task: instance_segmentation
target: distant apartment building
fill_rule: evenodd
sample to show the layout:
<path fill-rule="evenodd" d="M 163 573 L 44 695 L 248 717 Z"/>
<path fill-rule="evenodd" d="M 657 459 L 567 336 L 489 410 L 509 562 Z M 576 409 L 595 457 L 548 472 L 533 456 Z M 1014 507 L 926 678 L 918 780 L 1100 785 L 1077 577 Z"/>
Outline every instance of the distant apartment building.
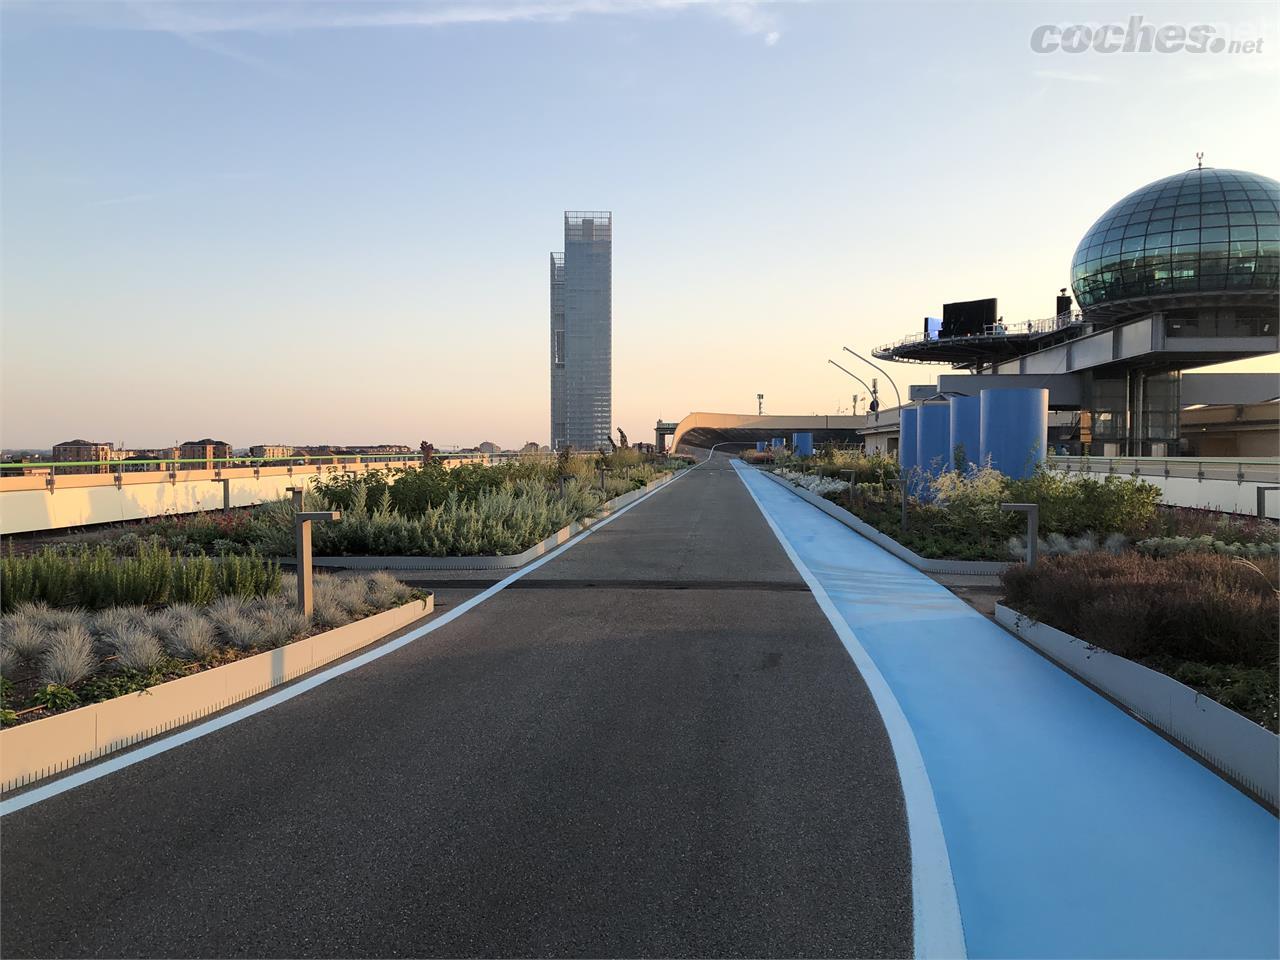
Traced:
<path fill-rule="evenodd" d="M 100 462 L 94 466 L 79 466 L 58 468 L 58 473 L 107 473 L 110 469 L 108 465 L 100 461 L 111 461 L 114 447 L 113 443 L 94 442 L 81 439 L 75 439 L 54 444 L 52 448 L 52 461 L 56 463 L 77 463 Z"/>
<path fill-rule="evenodd" d="M 288 458 L 292 456 L 294 452 L 292 446 L 265 444 L 250 446 L 250 456 L 259 459 L 279 459 Z"/>
<path fill-rule="evenodd" d="M 488 455 L 496 454 L 501 452 L 501 447 L 496 443 L 488 441 L 484 441 L 479 444 L 477 448 L 480 453 Z"/>
<path fill-rule="evenodd" d="M 360 445 L 334 449 L 341 449 L 352 454 L 363 455 L 403 455 L 413 452 L 409 445 L 398 444 L 374 444 L 370 445 Z"/>
<path fill-rule="evenodd" d="M 609 211 L 566 211 L 564 215 L 564 253 L 551 253 L 550 269 L 551 359 L 551 447 L 557 451 L 567 446 L 584 451 L 608 448 L 611 431 L 611 262 L 612 216 Z"/>
<path fill-rule="evenodd" d="M 232 447 L 227 443 L 209 438 L 204 439 L 182 443 L 179 448 L 179 459 L 186 461 L 205 461 L 204 466 L 196 462 L 182 463 L 178 465 L 182 469 L 210 469 L 217 465 L 214 461 L 232 457 Z"/>
<path fill-rule="evenodd" d="M 407 445 L 397 444 L 343 445 L 317 445 L 292 447 L 290 455 L 312 457 L 351 457 L 355 456 L 387 458 L 402 458 L 415 451 Z"/>

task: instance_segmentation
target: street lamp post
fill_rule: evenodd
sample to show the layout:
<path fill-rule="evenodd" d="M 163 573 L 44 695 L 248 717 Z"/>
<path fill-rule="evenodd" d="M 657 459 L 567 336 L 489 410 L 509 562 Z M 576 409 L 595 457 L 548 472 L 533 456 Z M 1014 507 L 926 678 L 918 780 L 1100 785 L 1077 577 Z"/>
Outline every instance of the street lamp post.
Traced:
<path fill-rule="evenodd" d="M 875 391 L 861 378 L 833 360 L 828 359 L 828 363 L 834 366 L 854 379 L 864 386 L 873 397 Z"/>
<path fill-rule="evenodd" d="M 901 397 L 896 384 L 886 371 L 871 361 L 846 346 L 841 349 L 861 360 L 886 377 L 894 391 L 898 406 L 899 414 L 900 433 L 899 442 L 899 456 L 901 480 L 901 505 L 904 530 L 906 523 L 907 481 L 905 471 L 902 467 L 903 461 L 901 449 L 902 437 L 902 404 Z"/>

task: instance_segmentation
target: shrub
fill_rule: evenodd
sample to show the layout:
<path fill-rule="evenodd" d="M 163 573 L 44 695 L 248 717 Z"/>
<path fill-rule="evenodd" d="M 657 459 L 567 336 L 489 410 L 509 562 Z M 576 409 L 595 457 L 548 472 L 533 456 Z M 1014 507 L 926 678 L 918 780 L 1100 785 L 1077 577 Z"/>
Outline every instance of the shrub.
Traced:
<path fill-rule="evenodd" d="M 1280 633 L 1280 612 L 1274 585 L 1280 577 L 1280 566 L 1273 559 L 1265 570 L 1211 554 L 1186 554 L 1160 560 L 1132 553 L 1117 555 L 1097 553 L 1045 558 L 1033 571 L 1019 565 L 1002 575 L 1009 606 L 1109 651 L 1137 659 L 1164 655 L 1207 664 L 1234 664 L 1273 669 L 1277 662 L 1277 637 Z"/>
<path fill-rule="evenodd" d="M 173 627 L 163 638 L 166 648 L 171 655 L 183 660 L 205 660 L 217 650 L 215 629 L 213 623 L 198 612 L 194 613 L 176 616 Z"/>
<path fill-rule="evenodd" d="M 1006 490 L 1008 481 L 1004 475 L 988 466 L 980 467 L 969 463 L 965 471 L 946 471 L 928 479 L 928 498 L 937 506 L 948 511 L 950 525 L 964 528 L 985 527 L 1002 527 L 1008 525 L 1008 516 L 1000 510 L 1000 503 L 1009 501 Z"/>
<path fill-rule="evenodd" d="M 81 624 L 58 629 L 51 637 L 40 664 L 40 677 L 45 683 L 69 687 L 91 675 L 98 665 L 93 653 L 93 642 L 87 629 Z"/>
<path fill-rule="evenodd" d="M 351 618 L 345 609 L 332 598 L 323 598 L 317 597 L 314 607 L 313 620 L 317 626 L 323 629 L 333 629 L 351 622 Z"/>
<path fill-rule="evenodd" d="M 279 566 L 251 552 L 246 556 L 228 556 L 216 560 L 206 557 L 178 557 L 151 541 L 140 542 L 134 555 L 119 557 L 108 546 L 84 547 L 75 553 L 48 547 L 34 554 L 19 557 L 11 551 L 0 562 L 0 597 L 6 612 L 26 602 L 38 601 L 55 606 L 67 606 L 74 602 L 93 609 L 129 604 L 162 604 L 168 602 L 208 603 L 219 594 L 261 595 L 274 591 L 279 585 Z"/>
<path fill-rule="evenodd" d="M 157 610 L 146 613 L 139 623 L 140 626 L 153 633 L 162 641 L 171 634 L 177 623 L 178 615 L 171 607 Z"/>
<path fill-rule="evenodd" d="M 1166 557 L 1184 553 L 1212 553 L 1235 557 L 1258 559 L 1280 555 L 1280 543 L 1260 541 L 1250 542 L 1236 540 L 1228 541 L 1216 539 L 1211 534 L 1204 534 L 1193 538 L 1184 536 L 1157 537 L 1141 540 L 1135 546 L 1141 553 L 1157 557 Z"/>
<path fill-rule="evenodd" d="M 113 607 L 97 612 L 91 619 L 91 633 L 101 638 L 109 638 L 121 631 L 145 622 L 146 618 L 145 608 L 139 607 Z"/>
<path fill-rule="evenodd" d="M 140 626 L 131 624 L 119 630 L 108 639 L 116 658 L 115 663 L 118 668 L 125 671 L 144 672 L 151 671 L 159 665 L 163 656 L 163 650 L 159 640 L 155 634 Z"/>
<path fill-rule="evenodd" d="M 367 587 L 362 578 L 352 578 L 324 575 L 315 578 L 315 594 L 317 602 L 329 601 L 335 604 L 354 618 L 361 617 L 369 612 Z"/>
<path fill-rule="evenodd" d="M 300 612 L 283 606 L 274 605 L 265 608 L 259 612 L 256 619 L 261 646 L 272 648 L 281 646 L 304 634 L 310 625 L 308 620 Z"/>
<path fill-rule="evenodd" d="M 366 581 L 368 595 L 371 603 L 379 610 L 386 609 L 408 602 L 412 595 L 412 591 L 391 574 L 384 571 L 379 571 L 370 575 Z"/>
<path fill-rule="evenodd" d="M 779 476 L 820 496 L 827 496 L 846 492 L 849 488 L 848 482 L 828 477 L 821 474 L 805 474 L 785 469 L 777 471 Z"/>
<path fill-rule="evenodd" d="M 19 665 L 20 659 L 15 650 L 6 642 L 0 641 L 0 677 L 6 680 L 11 677 Z"/>
<path fill-rule="evenodd" d="M 1155 519 L 1161 493 L 1157 487 L 1142 480 L 1114 475 L 1099 478 L 1089 474 L 1069 474 L 1042 463 L 1029 478 L 1008 481 L 1006 493 L 1010 501 L 1039 504 L 1042 531 L 1076 535 L 1092 530 L 1104 534 L 1119 532 L 1131 537 L 1140 535 Z"/>
<path fill-rule="evenodd" d="M 1230 514 L 1200 509 L 1167 506 L 1161 508 L 1143 534 L 1143 539 L 1185 538 L 1194 539 L 1204 538 L 1229 544 L 1280 544 L 1280 526 L 1273 520 L 1245 515 Z"/>
<path fill-rule="evenodd" d="M 313 531 L 313 544 L 317 555 L 502 555 L 518 553 L 573 521 L 599 510 L 601 495 L 577 480 L 568 483 L 563 498 L 540 483 L 522 480 L 517 483 L 481 491 L 469 502 L 455 495 L 415 516 L 369 508 L 356 495 L 340 523 L 318 525 Z M 273 507 L 264 512 L 264 550 L 286 557 L 294 552 L 292 510 Z"/>
<path fill-rule="evenodd" d="M 3 643 L 21 660 L 34 663 L 44 654 L 51 636 L 35 619 L 28 616 L 15 615 L 5 618 L 3 629 Z"/>

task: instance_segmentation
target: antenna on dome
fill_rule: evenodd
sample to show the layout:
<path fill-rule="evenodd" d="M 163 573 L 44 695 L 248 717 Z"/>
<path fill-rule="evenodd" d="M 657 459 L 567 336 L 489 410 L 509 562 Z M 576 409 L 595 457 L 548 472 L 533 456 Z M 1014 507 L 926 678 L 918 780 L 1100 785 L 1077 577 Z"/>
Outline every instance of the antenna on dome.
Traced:
<path fill-rule="evenodd" d="M 1202 169 L 1202 164 L 1204 153 L 1202 152 L 1198 152 L 1195 154 L 1197 161 L 1197 169 Z"/>

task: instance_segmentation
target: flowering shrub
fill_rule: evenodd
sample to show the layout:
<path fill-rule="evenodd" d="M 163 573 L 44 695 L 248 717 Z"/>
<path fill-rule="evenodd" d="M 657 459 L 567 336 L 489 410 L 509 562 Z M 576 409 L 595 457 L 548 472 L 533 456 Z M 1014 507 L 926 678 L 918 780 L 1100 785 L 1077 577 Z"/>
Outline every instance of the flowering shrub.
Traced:
<path fill-rule="evenodd" d="M 1095 533 L 1090 531 L 1075 537 L 1070 537 L 1057 533 L 1051 533 L 1045 538 L 1038 538 L 1038 553 L 1043 556 L 1055 556 L 1094 552 L 1101 550 L 1111 554 L 1117 554 L 1125 550 L 1129 545 L 1129 539 L 1120 533 L 1109 534 L 1101 543 Z M 1014 536 L 1008 540 L 1008 550 L 1011 558 L 1017 560 L 1024 559 L 1026 551 L 1026 537 Z"/>
<path fill-rule="evenodd" d="M 805 474 L 783 469 L 778 471 L 778 475 L 820 496 L 842 493 L 849 490 L 850 484 L 846 482 L 817 474 Z"/>

